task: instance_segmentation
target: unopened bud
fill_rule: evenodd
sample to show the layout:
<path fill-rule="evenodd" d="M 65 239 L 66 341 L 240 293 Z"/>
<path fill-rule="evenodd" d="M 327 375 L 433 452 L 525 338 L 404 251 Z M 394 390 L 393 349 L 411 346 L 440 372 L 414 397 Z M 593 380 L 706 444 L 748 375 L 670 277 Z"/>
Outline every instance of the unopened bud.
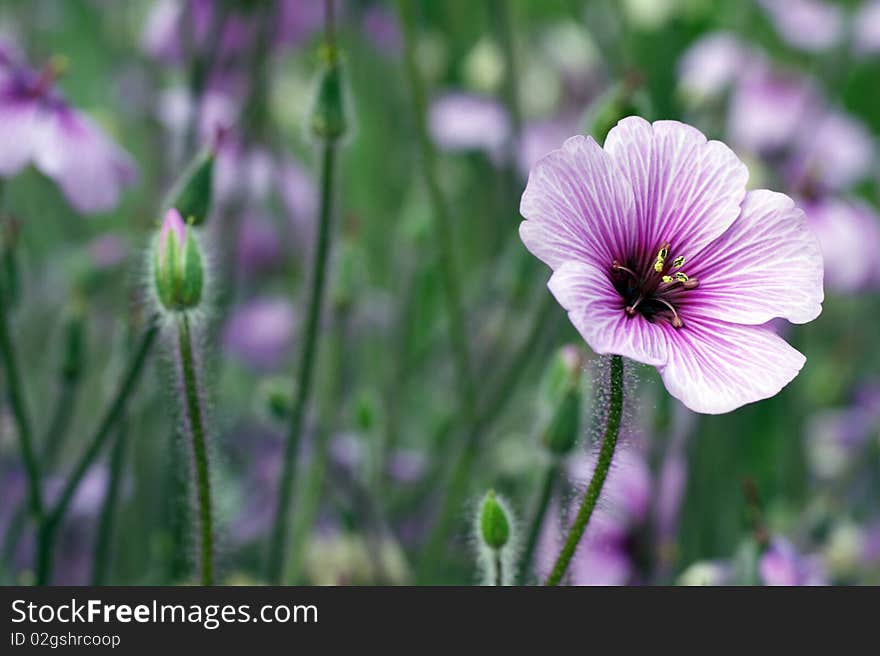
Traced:
<path fill-rule="evenodd" d="M 210 211 L 213 191 L 213 181 L 215 158 L 214 148 L 209 148 L 197 155 L 182 174 L 168 195 L 165 207 L 175 208 L 189 224 L 198 226 L 205 222 Z"/>
<path fill-rule="evenodd" d="M 166 213 L 154 251 L 154 278 L 158 299 L 167 310 L 180 311 L 195 308 L 201 300 L 204 281 L 203 258 L 196 238 L 189 227 L 184 223 L 179 212 L 172 208 Z"/>
<path fill-rule="evenodd" d="M 346 112 L 345 83 L 338 50 L 334 47 L 328 46 L 321 51 L 322 68 L 319 74 L 316 93 L 311 115 L 310 125 L 313 134 L 322 140 L 335 141 L 344 135 L 348 127 Z"/>
<path fill-rule="evenodd" d="M 274 377 L 262 381 L 259 387 L 257 396 L 259 400 L 261 408 L 268 414 L 271 419 L 281 422 L 288 420 L 291 414 L 294 402 L 294 391 L 289 379 L 281 377 Z"/>
<path fill-rule="evenodd" d="M 510 522 L 506 510 L 496 497 L 494 491 L 489 491 L 481 504 L 479 523 L 481 538 L 486 545 L 494 550 L 500 550 L 507 544 L 510 538 Z"/>
<path fill-rule="evenodd" d="M 550 418 L 541 434 L 541 439 L 545 448 L 556 457 L 564 457 L 571 451 L 577 442 L 580 426 L 582 407 L 582 389 L 581 384 L 583 363 L 581 353 L 576 346 L 566 345 L 559 349 L 550 366 L 547 376 L 547 401 L 551 411 Z"/>

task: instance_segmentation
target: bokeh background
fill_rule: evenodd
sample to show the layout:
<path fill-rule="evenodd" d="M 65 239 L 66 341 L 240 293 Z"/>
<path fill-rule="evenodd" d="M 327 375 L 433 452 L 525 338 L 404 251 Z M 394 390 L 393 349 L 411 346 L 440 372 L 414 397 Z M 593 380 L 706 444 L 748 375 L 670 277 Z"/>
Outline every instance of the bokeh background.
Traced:
<path fill-rule="evenodd" d="M 809 359 L 802 373 L 776 397 L 721 416 L 694 416 L 666 394 L 653 368 L 629 367 L 625 444 L 594 520 L 572 565 L 571 584 L 880 584 L 880 230 L 876 136 L 880 126 L 880 2 L 807 0 L 573 0 L 415 1 L 415 60 L 426 85 L 428 126 L 464 305 L 479 424 L 466 421 L 453 368 L 432 202 L 422 176 L 397 3 L 338 0 L 339 44 L 344 49 L 351 127 L 340 149 L 340 184 L 315 389 L 297 469 L 286 582 L 313 584 L 472 584 L 484 580 L 472 525 L 478 502 L 490 487 L 507 500 L 522 544 L 549 469 L 558 472 L 533 564 L 519 575 L 528 583 L 547 570 L 569 508 L 588 476 L 603 396 L 603 365 L 586 347 L 544 287 L 550 272 L 526 252 L 518 237 L 518 204 L 531 163 L 575 133 L 603 135 L 623 115 L 684 120 L 730 145 L 750 167 L 750 186 L 784 190 L 803 206 L 826 254 L 826 300 L 822 316 L 807 326 L 776 326 Z M 318 203 L 317 151 L 307 129 L 324 18 L 320 0 L 1 0 L 0 31 L 3 47 L 23 54 L 34 70 L 63 56 L 64 71 L 54 83 L 72 107 L 90 116 L 128 155 L 138 175 L 120 184 L 120 201 L 100 212 L 79 212 L 52 179 L 31 167 L 2 181 L 3 284 L 15 279 L 15 294 L 4 295 L 44 476 L 44 493 L 51 499 L 92 434 L 148 312 L 147 255 L 163 198 L 190 158 L 221 129 L 212 215 L 205 229 L 212 290 L 200 322 L 201 361 L 210 416 L 220 581 L 261 583 L 305 306 Z M 195 552 L 186 445 L 180 440 L 173 366 L 164 348 L 155 352 L 121 426 L 81 484 L 61 532 L 54 566 L 56 583 L 177 584 L 194 579 Z M 22 508 L 27 490 L 4 378 L 0 375 L 0 575 L 5 584 L 33 581 L 34 528 Z M 574 369 L 583 395 L 577 445 L 564 457 L 551 456 L 542 443 L 558 403 L 559 371 Z M 186 22 L 187 10 L 205 18 L 201 27 Z M 463 477 L 451 475 L 463 457 Z"/>

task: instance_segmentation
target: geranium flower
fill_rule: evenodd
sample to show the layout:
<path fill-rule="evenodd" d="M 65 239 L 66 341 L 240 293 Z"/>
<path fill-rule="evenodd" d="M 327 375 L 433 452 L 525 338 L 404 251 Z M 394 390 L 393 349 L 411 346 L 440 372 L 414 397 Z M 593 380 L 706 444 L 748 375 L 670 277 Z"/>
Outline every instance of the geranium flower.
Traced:
<path fill-rule="evenodd" d="M 54 81 L 59 72 L 57 63 L 51 62 L 41 71 L 34 71 L 8 55 L 0 56 L 0 177 L 13 177 L 31 162 L 43 173 L 56 182 L 71 205 L 81 213 L 91 213 L 109 210 L 117 204 L 122 188 L 136 180 L 136 171 L 130 156 L 111 140 L 100 127 L 89 118 L 69 106 L 55 87 Z"/>
<path fill-rule="evenodd" d="M 821 251 L 802 213 L 786 195 L 766 190 L 746 192 L 747 168 L 725 144 L 708 140 L 697 129 L 675 121 L 650 122 L 630 116 L 611 130 L 602 149 L 591 137 L 576 136 L 535 164 L 521 201 L 521 238 L 530 251 L 554 269 L 548 286 L 592 349 L 599 354 L 617 354 L 657 367 L 668 391 L 697 413 L 722 413 L 775 394 L 796 376 L 806 358 L 762 324 L 778 317 L 805 324 L 821 313 L 823 268 Z"/>

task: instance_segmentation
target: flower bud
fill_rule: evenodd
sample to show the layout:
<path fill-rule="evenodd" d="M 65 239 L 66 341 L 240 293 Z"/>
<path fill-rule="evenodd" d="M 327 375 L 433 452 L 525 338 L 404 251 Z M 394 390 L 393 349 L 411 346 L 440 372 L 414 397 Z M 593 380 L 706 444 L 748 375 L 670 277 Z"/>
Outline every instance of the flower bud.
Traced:
<path fill-rule="evenodd" d="M 197 241 L 191 230 L 183 221 L 179 212 L 173 208 L 167 211 L 154 251 L 154 278 L 158 299 L 167 310 L 180 311 L 195 308 L 201 300 L 204 281 L 203 258 Z"/>
<path fill-rule="evenodd" d="M 500 550 L 508 543 L 510 536 L 510 522 L 506 510 L 496 497 L 495 492 L 490 490 L 482 502 L 479 520 L 480 534 L 483 541 L 488 547 L 494 550 Z"/>
<path fill-rule="evenodd" d="M 271 419 L 281 422 L 287 421 L 291 414 L 294 403 L 294 390 L 289 380 L 283 377 L 275 377 L 264 380 L 260 384 L 257 395 L 261 407 Z"/>
<path fill-rule="evenodd" d="M 180 177 L 168 195 L 165 207 L 176 208 L 182 217 L 191 225 L 198 226 L 205 222 L 210 211 L 213 189 L 213 181 L 215 158 L 215 151 L 209 148 L 197 155 Z"/>
<path fill-rule="evenodd" d="M 567 345 L 559 349 L 550 366 L 546 378 L 548 404 L 551 409 L 550 419 L 541 435 L 542 444 L 555 456 L 563 457 L 569 453 L 577 442 L 580 426 L 582 403 L 581 377 L 582 365 L 581 353 L 575 346 Z"/>
<path fill-rule="evenodd" d="M 343 73 L 338 51 L 333 46 L 326 46 L 321 53 L 322 68 L 319 74 L 317 90 L 311 115 L 310 125 L 313 134 L 322 140 L 335 141 L 344 135 L 348 126 Z"/>

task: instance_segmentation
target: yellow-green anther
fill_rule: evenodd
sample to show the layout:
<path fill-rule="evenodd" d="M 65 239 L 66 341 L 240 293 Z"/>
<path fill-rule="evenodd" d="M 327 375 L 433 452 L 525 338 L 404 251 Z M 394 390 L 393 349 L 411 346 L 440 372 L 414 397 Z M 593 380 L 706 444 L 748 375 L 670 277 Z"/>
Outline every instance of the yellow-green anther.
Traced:
<path fill-rule="evenodd" d="M 677 281 L 682 282 L 686 282 L 690 279 L 689 278 L 684 272 L 675 272 L 674 277 Z"/>
<path fill-rule="evenodd" d="M 675 268 L 679 268 L 684 265 L 685 261 L 685 257 L 683 256 L 677 256 L 673 261 L 672 266 Z"/>

